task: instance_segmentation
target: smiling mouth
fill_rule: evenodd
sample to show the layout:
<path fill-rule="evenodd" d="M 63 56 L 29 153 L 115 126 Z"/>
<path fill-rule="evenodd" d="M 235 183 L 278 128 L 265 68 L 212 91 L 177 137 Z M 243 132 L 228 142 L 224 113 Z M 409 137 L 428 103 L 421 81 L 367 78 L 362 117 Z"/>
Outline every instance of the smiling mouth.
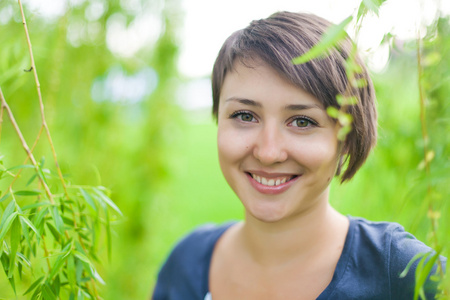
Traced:
<path fill-rule="evenodd" d="M 250 173 L 248 173 L 254 180 L 263 185 L 268 186 L 277 186 L 285 183 L 299 176 L 296 175 L 285 176 L 281 176 L 274 178 L 268 178 Z"/>

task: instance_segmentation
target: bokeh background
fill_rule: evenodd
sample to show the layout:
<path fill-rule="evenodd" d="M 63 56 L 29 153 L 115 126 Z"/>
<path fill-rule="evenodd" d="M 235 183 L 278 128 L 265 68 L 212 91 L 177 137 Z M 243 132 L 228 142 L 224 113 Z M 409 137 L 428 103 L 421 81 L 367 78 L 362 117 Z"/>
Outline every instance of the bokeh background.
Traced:
<path fill-rule="evenodd" d="M 198 225 L 209 222 L 219 223 L 232 219 L 242 219 L 243 212 L 238 200 L 222 177 L 217 160 L 216 127 L 210 115 L 211 100 L 209 74 L 216 54 L 226 36 L 257 18 L 262 18 L 277 10 L 309 11 L 337 22 L 356 12 L 360 1 L 285 1 L 264 5 L 258 1 L 157 0 L 86 0 L 30 1 L 24 3 L 49 125 L 62 170 L 69 182 L 90 185 L 102 185 L 112 190 L 112 198 L 125 215 L 114 223 L 112 260 L 106 261 L 100 271 L 107 284 L 99 291 L 105 299 L 149 299 L 161 264 L 177 240 Z M 433 236 L 428 215 L 429 199 L 440 216 L 437 235 L 441 246 L 448 252 L 449 220 L 450 166 L 450 43 L 449 6 L 447 1 L 412 1 L 388 0 L 377 15 L 368 16 L 358 38 L 362 54 L 370 67 L 377 92 L 379 116 L 379 139 L 377 148 L 354 179 L 343 186 L 333 181 L 331 202 L 340 212 L 372 219 L 398 222 L 423 241 L 432 244 Z M 30 65 L 17 1 L 0 0 L 0 86 L 27 139 L 33 142 L 40 128 L 39 108 L 32 73 L 24 72 Z M 433 150 L 430 176 L 424 177 L 422 125 L 420 115 L 416 44 L 416 36 L 424 39 L 424 75 L 421 79 L 425 86 L 429 147 Z M 3 161 L 10 166 L 21 164 L 24 158 L 21 147 L 10 125 L 4 121 L 0 149 Z M 0 298 L 10 299 L 12 292 L 3 273 L 0 277 Z M 46 144 L 42 143 L 35 150 L 51 164 L 51 155 Z M 433 187 L 432 195 L 426 198 L 428 183 Z M 349 27 L 349 34 L 353 36 L 354 29 Z"/>

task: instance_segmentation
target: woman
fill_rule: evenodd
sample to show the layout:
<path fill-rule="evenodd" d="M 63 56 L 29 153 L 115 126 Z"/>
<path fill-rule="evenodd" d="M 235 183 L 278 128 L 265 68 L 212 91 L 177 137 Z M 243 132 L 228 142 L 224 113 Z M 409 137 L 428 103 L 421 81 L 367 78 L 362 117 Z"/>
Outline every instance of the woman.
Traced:
<path fill-rule="evenodd" d="M 410 271 L 405 277 L 398 276 L 417 253 L 433 251 L 402 229 L 400 225 L 392 223 L 376 223 L 358 218 L 344 216 L 331 207 L 328 200 L 330 180 L 337 174 L 344 181 L 351 179 L 367 157 L 376 140 L 376 115 L 373 85 L 361 60 L 356 58 L 359 69 L 356 76 L 368 84 L 357 88 L 349 84 L 346 74 L 345 62 L 353 49 L 349 37 L 325 58 L 316 59 L 301 65 L 292 65 L 292 59 L 301 55 L 318 42 L 330 23 L 315 15 L 281 12 L 264 19 L 252 22 L 248 27 L 231 35 L 222 46 L 213 69 L 213 114 L 218 120 L 218 146 L 220 166 L 228 183 L 240 199 L 245 209 L 245 220 L 217 226 L 211 225 L 200 227 L 181 241 L 175 248 L 161 270 L 153 296 L 153 300 L 200 299 L 228 300 L 236 299 L 412 299 L 414 287 L 414 272 Z M 327 115 L 328 106 L 340 107 L 336 100 L 337 94 L 357 97 L 357 103 L 346 108 L 347 113 L 352 115 L 352 129 L 344 142 L 338 140 L 339 123 Z M 425 287 L 429 296 L 436 292 L 436 284 L 429 280 Z"/>

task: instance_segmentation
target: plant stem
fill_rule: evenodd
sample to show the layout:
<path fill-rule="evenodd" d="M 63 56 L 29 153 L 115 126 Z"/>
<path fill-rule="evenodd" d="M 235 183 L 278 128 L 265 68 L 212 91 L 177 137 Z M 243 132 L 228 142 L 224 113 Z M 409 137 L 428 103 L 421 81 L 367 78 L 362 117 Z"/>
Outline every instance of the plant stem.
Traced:
<path fill-rule="evenodd" d="M 424 145 L 424 159 L 426 176 L 429 178 L 430 176 L 430 163 L 428 157 L 428 149 L 429 137 L 427 129 L 426 120 L 425 94 L 422 82 L 423 75 L 422 60 L 421 45 L 421 41 L 419 32 L 418 31 L 417 42 L 417 51 L 416 53 L 417 57 L 418 79 L 419 94 L 420 106 L 420 117 L 422 132 L 422 137 Z M 433 202 L 431 197 L 432 187 L 429 181 L 427 184 L 427 196 L 429 200 L 428 209 L 428 215 L 430 219 L 431 223 L 431 228 L 434 241 L 434 247 L 436 250 L 439 244 L 437 234 L 437 218 L 435 215 L 433 207 Z M 443 266 L 442 261 L 438 259 L 440 266 L 440 274 L 442 279 L 444 275 L 443 270 Z"/>
<path fill-rule="evenodd" d="M 27 25 L 21 0 L 18 1 L 20 8 L 22 20 L 27 40 L 28 48 L 30 56 L 31 62 L 31 68 L 33 72 L 37 90 L 39 100 L 41 116 L 42 124 L 45 130 L 51 149 L 54 160 L 57 170 L 59 176 L 63 186 L 67 199 L 70 199 L 67 190 L 66 184 L 58 162 L 56 152 L 54 146 L 49 129 L 46 122 L 44 110 L 44 105 L 43 103 L 41 90 L 36 67 L 33 54 L 31 42 Z"/>
<path fill-rule="evenodd" d="M 11 110 L 10 109 L 4 98 L 1 88 L 0 89 L 0 95 L 1 105 L 3 109 L 5 109 L 14 128 L 21 142 L 23 147 L 36 170 L 37 174 L 39 174 L 39 167 L 36 161 L 25 140 Z M 39 179 L 44 188 L 49 199 L 52 204 L 55 204 L 52 193 L 51 192 L 48 186 L 45 182 L 43 178 L 40 177 L 42 176 L 38 176 Z"/>

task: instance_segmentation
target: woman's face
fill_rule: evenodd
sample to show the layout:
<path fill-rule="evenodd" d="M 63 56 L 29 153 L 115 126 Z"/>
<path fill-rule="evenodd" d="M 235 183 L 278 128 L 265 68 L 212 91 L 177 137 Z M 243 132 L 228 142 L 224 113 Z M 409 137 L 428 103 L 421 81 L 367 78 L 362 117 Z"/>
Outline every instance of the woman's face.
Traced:
<path fill-rule="evenodd" d="M 267 222 L 273 222 L 303 214 L 328 201 L 328 186 L 335 173 L 338 159 L 338 141 L 336 135 L 338 128 L 315 97 L 281 77 L 275 70 L 263 63 L 257 64 L 252 69 L 238 63 L 233 71 L 226 75 L 220 97 L 218 116 L 218 145 L 219 159 L 222 171 L 228 183 L 243 203 L 248 217 L 252 217 Z"/>

